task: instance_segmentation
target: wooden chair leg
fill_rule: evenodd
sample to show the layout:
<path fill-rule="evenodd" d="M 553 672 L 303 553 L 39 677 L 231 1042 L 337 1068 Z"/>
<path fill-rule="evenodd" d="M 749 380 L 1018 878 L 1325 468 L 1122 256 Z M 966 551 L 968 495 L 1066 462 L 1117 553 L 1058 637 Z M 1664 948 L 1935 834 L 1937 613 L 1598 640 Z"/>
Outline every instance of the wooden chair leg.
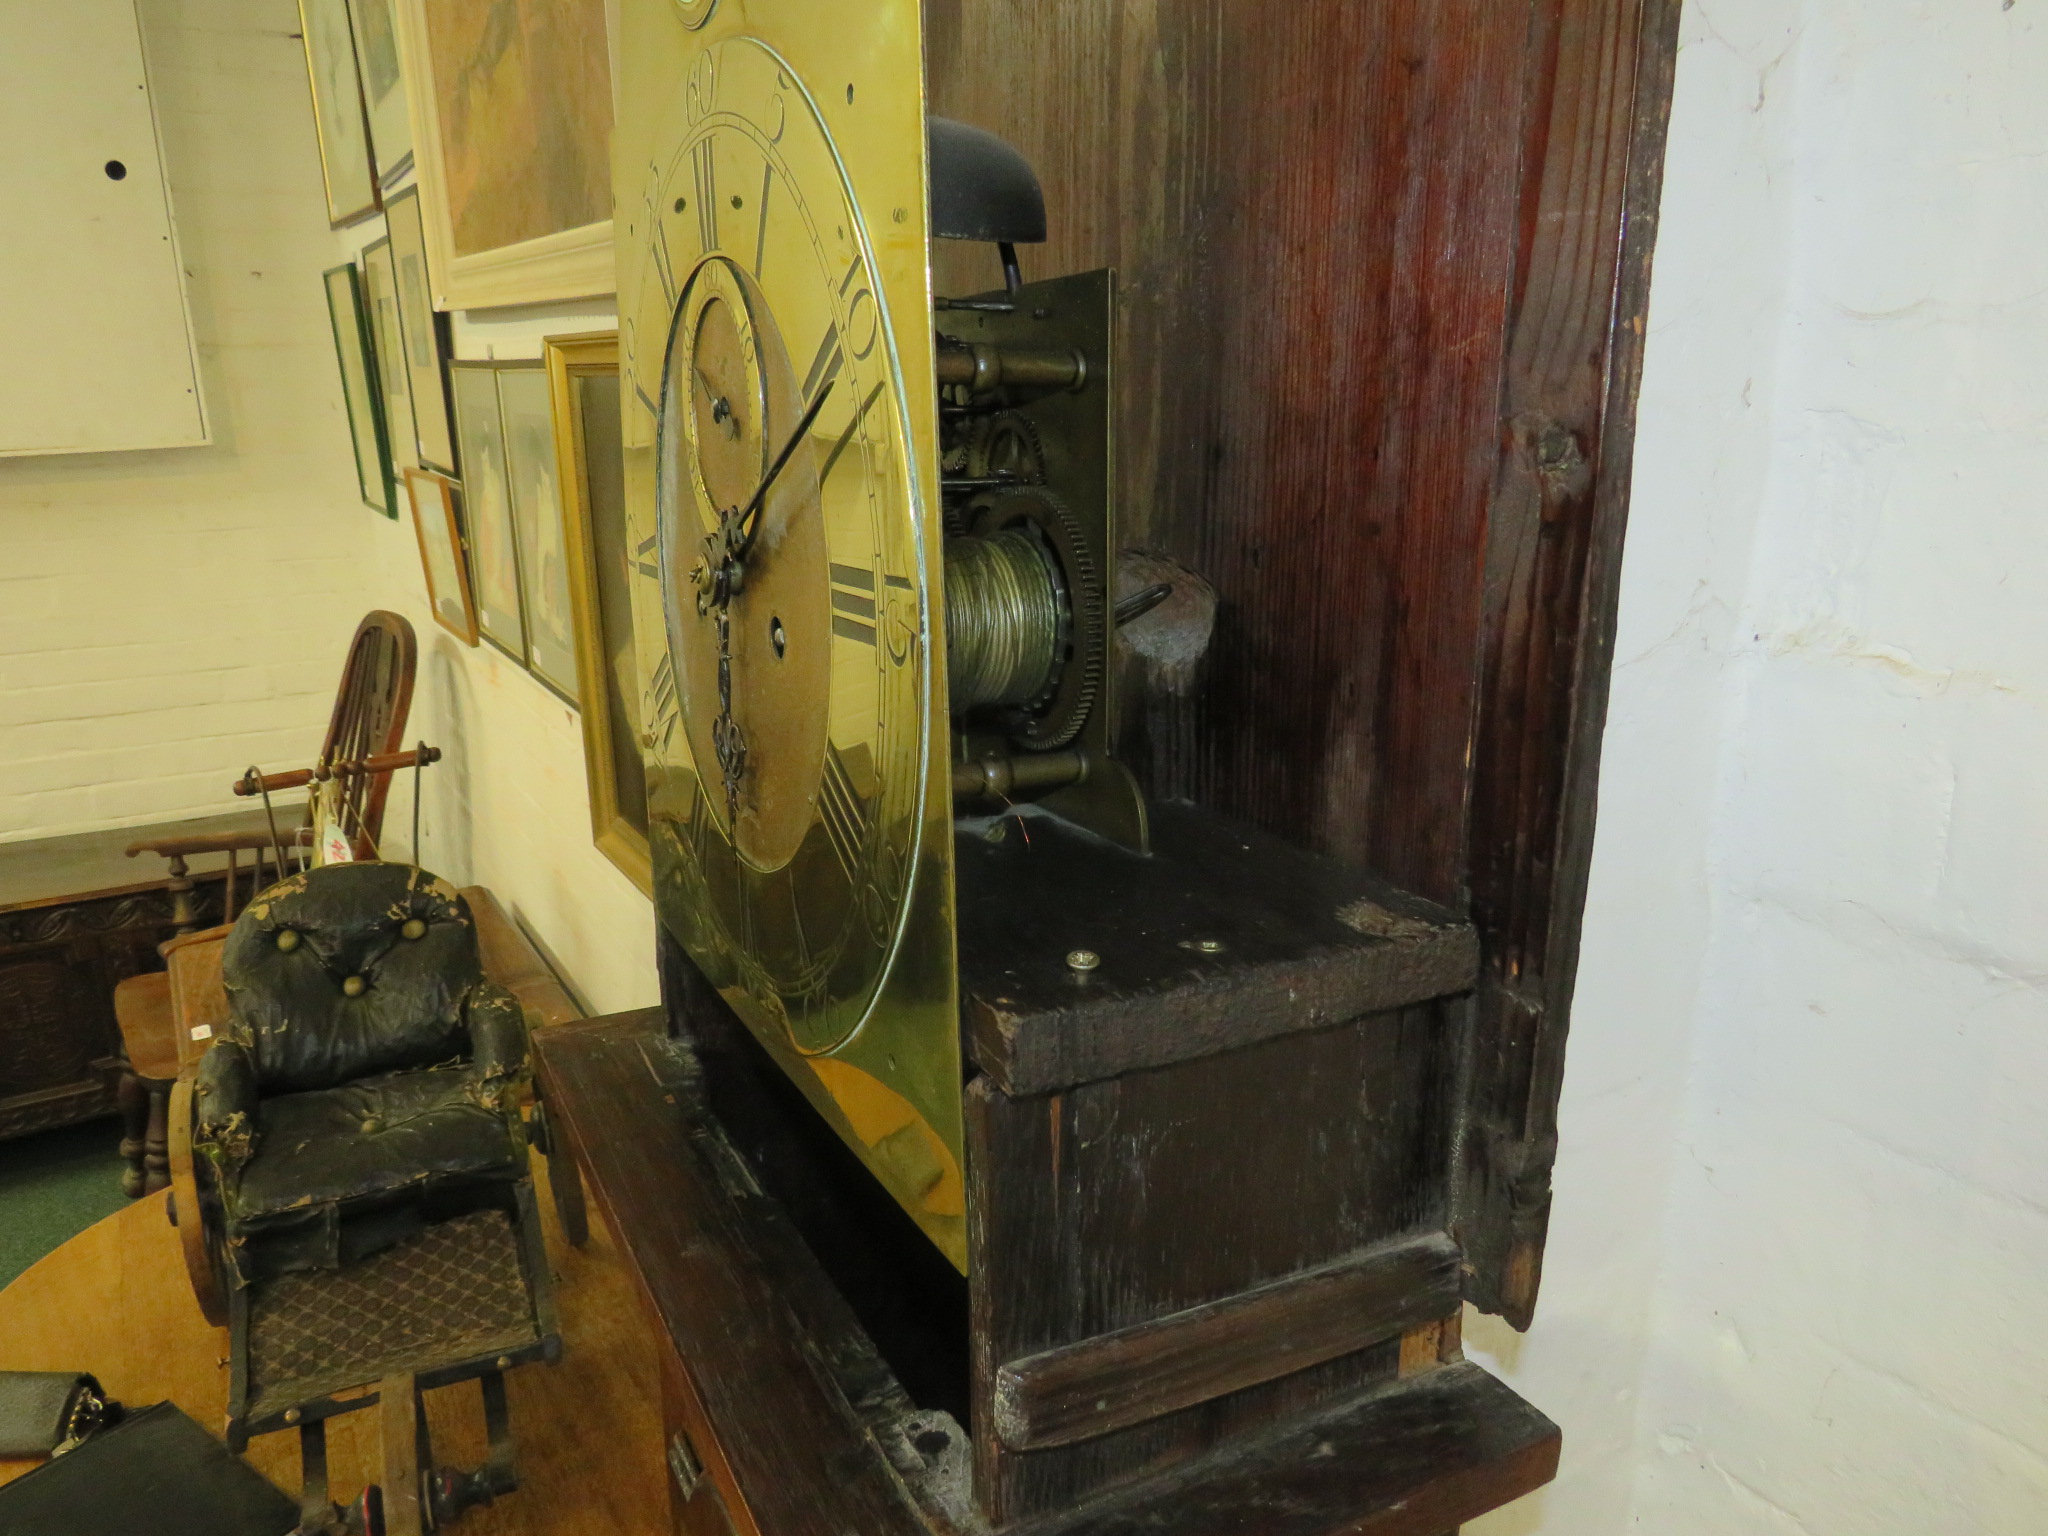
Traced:
<path fill-rule="evenodd" d="M 558 1154 L 548 1159 L 548 1177 L 557 1215 L 564 1236 L 572 1247 L 581 1248 L 587 1244 L 589 1233 L 585 1195 L 579 1171 L 573 1159 L 565 1154 Z"/>
<path fill-rule="evenodd" d="M 143 1179 L 142 1194 L 150 1194 L 168 1187 L 171 1181 L 168 1139 L 170 1082 L 151 1079 L 138 1079 L 147 1094 L 147 1119 L 142 1158 Z"/>
<path fill-rule="evenodd" d="M 127 1164 L 121 1178 L 122 1191 L 131 1199 L 140 1197 L 146 1189 L 145 1152 L 151 1109 L 151 1098 L 144 1084 L 131 1067 L 124 1063 L 116 1087 L 116 1101 L 122 1120 L 122 1138 L 119 1145 L 120 1155 Z"/>
<path fill-rule="evenodd" d="M 419 1443 L 419 1428 L 423 1405 L 419 1402 L 415 1376 L 403 1372 L 383 1379 L 379 1387 L 379 1441 L 385 1536 L 423 1536 Z"/>

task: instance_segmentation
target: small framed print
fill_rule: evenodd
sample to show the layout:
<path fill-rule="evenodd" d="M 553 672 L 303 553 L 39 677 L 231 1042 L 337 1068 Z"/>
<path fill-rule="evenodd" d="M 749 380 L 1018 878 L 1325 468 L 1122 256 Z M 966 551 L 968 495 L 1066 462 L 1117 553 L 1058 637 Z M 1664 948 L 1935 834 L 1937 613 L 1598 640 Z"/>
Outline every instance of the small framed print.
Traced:
<path fill-rule="evenodd" d="M 447 365 L 447 319 L 434 310 L 419 199 L 416 189 L 409 188 L 387 200 L 386 211 L 400 332 L 404 349 L 416 454 L 419 464 L 455 476 L 463 470 L 457 453 Z"/>
<path fill-rule="evenodd" d="M 456 501 L 457 487 L 451 479 L 431 471 L 408 467 L 403 476 L 410 502 L 431 608 L 436 621 L 471 647 L 478 644 L 477 616 L 471 590 Z"/>
<path fill-rule="evenodd" d="M 635 565 L 626 528 L 617 331 L 547 339 L 544 346 L 553 407 L 558 476 L 562 491 L 587 776 L 594 842 L 646 894 L 652 895 L 645 772 L 638 714 L 638 659 L 629 595 Z"/>
<path fill-rule="evenodd" d="M 498 394 L 496 366 L 488 362 L 455 362 L 450 368 L 458 452 L 466 471 L 462 483 L 473 588 L 480 634 L 523 666 L 528 663 L 527 634 L 522 608 L 517 538 L 514 526 L 503 419 Z"/>
<path fill-rule="evenodd" d="M 542 362 L 498 364 L 497 376 L 527 644 L 528 670 L 570 704 L 578 703 L 576 640 L 549 381 Z"/>
<path fill-rule="evenodd" d="M 388 191 L 414 165 L 414 156 L 406 92 L 402 74 L 392 0 L 347 0 L 378 186 Z"/>
<path fill-rule="evenodd" d="M 383 405 L 390 454 L 395 471 L 418 463 L 405 346 L 399 320 L 395 266 L 388 237 L 372 243 L 363 252 L 362 287 Z"/>
<path fill-rule="evenodd" d="M 379 199 L 347 0 L 298 0 L 330 221 L 333 228 L 350 224 L 376 211 Z"/>
<path fill-rule="evenodd" d="M 367 505 L 394 518 L 398 516 L 392 492 L 391 463 L 378 379 L 359 273 L 353 262 L 323 273 L 332 331 L 339 363 L 361 497 Z"/>

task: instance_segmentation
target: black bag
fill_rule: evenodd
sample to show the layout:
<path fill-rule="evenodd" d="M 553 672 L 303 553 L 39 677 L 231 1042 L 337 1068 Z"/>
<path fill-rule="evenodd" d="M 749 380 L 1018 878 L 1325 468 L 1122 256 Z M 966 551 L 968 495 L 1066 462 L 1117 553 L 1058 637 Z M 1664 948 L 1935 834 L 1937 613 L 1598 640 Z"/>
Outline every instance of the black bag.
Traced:
<path fill-rule="evenodd" d="M 108 1404 L 99 1383 L 90 1375 L 61 1372 L 0 1371 L 0 1458 L 25 1458 L 49 1455 L 77 1444 L 107 1421 Z"/>
<path fill-rule="evenodd" d="M 296 1505 L 173 1404 L 163 1403 L 133 1413 L 117 1426 L 91 1436 L 72 1450 L 0 1488 L 0 1531 L 9 1536 L 80 1536 L 84 1533 L 117 1533 L 121 1536 L 287 1536 L 298 1522 Z"/>

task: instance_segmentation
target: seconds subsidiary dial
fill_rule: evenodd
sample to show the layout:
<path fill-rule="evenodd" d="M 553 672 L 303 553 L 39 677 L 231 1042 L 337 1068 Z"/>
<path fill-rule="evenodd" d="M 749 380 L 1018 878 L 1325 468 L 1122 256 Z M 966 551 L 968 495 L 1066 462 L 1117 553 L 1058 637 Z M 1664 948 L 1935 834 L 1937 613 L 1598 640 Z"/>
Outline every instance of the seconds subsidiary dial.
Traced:
<path fill-rule="evenodd" d="M 703 950 L 728 958 L 720 985 L 738 989 L 806 1055 L 832 1050 L 862 1026 L 900 945 L 919 836 L 928 718 L 923 570 L 902 383 L 868 237 L 816 104 L 786 64 L 759 41 L 735 36 L 698 56 L 684 98 L 688 124 L 668 165 L 655 168 L 642 218 L 650 245 L 648 313 L 658 306 L 670 318 L 657 399 L 640 378 L 641 403 L 655 413 L 658 562 L 675 711 L 654 737 L 657 762 L 678 790 L 655 830 Z"/>

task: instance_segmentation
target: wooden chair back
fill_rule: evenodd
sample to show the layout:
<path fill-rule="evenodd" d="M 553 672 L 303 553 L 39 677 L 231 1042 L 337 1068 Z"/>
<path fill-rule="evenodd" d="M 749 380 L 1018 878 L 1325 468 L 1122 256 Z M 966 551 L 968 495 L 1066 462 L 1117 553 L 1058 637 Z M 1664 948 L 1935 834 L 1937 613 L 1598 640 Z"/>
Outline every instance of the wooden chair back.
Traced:
<path fill-rule="evenodd" d="M 375 610 L 364 616 L 351 642 L 328 731 L 318 761 L 323 765 L 397 752 L 402 746 L 416 677 L 417 647 L 414 630 L 407 619 L 393 611 Z M 342 825 L 351 831 L 357 858 L 375 858 L 390 784 L 389 773 L 350 776 L 342 781 Z"/>

